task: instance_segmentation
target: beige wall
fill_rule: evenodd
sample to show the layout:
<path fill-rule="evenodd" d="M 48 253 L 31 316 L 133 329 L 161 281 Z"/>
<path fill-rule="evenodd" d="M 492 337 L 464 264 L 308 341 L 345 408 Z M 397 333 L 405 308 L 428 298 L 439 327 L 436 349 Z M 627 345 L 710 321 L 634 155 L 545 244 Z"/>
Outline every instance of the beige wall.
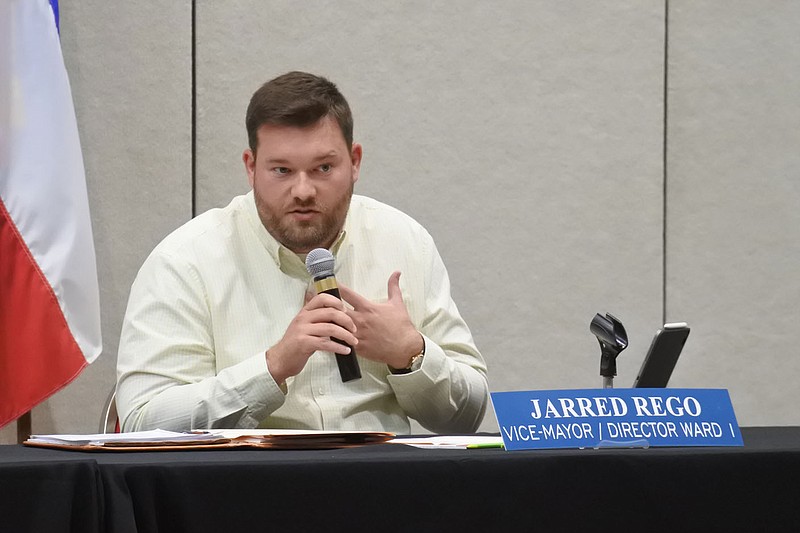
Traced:
<path fill-rule="evenodd" d="M 293 68 L 327 75 L 341 86 L 356 114 L 356 137 L 365 147 L 365 161 L 356 191 L 389 202 L 420 220 L 432 233 L 449 268 L 457 300 L 489 364 L 491 390 L 599 387 L 599 348 L 587 325 L 596 312 L 613 312 L 625 322 L 632 345 L 620 356 L 618 386 L 630 385 L 661 319 L 690 322 L 693 330 L 671 385 L 728 388 L 741 425 L 797 425 L 799 363 L 794 353 L 800 301 L 800 164 L 799 157 L 800 4 L 788 2 L 729 1 L 620 1 L 390 2 L 196 1 L 193 63 L 192 2 L 74 0 L 62 4 L 62 40 L 83 142 L 100 275 L 105 354 L 78 379 L 32 413 L 34 432 L 94 432 L 102 402 L 113 382 L 116 347 L 128 289 L 143 258 L 167 232 L 191 217 L 194 195 L 197 212 L 223 204 L 248 187 L 239 157 L 246 141 L 242 119 L 249 95 L 264 80 Z M 12 442 L 12 428 L 4 429 L 0 442 Z M 497 430 L 491 412 L 482 429 Z"/>
<path fill-rule="evenodd" d="M 800 345 L 800 103 L 800 2 L 706 2 L 672 1 L 670 18 L 668 128 L 667 317 L 686 319 L 696 328 L 674 379 L 688 386 L 729 387 L 740 425 L 799 425 L 800 359 L 797 352 Z"/>

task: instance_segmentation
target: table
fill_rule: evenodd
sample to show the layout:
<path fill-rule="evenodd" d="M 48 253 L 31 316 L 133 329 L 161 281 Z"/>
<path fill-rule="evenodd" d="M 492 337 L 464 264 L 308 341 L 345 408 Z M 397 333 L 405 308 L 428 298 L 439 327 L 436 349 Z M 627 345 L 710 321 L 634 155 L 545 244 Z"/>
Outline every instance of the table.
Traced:
<path fill-rule="evenodd" d="M 0 445 L 0 531 L 79 532 L 378 531 L 726 531 L 800 531 L 800 427 L 743 428 L 744 448 L 675 448 L 506 451 L 498 449 L 464 450 L 425 450 L 387 443 L 343 450 L 233 450 L 146 452 L 78 452 Z"/>

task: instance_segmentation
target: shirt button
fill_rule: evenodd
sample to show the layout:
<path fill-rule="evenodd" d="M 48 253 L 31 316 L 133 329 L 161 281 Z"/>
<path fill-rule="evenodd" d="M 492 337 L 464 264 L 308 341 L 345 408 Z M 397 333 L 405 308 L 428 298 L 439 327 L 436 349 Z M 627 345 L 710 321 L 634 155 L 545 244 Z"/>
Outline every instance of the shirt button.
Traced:
<path fill-rule="evenodd" d="M 323 396 L 325 395 L 325 390 L 323 388 L 319 388 L 318 391 L 319 394 Z"/>

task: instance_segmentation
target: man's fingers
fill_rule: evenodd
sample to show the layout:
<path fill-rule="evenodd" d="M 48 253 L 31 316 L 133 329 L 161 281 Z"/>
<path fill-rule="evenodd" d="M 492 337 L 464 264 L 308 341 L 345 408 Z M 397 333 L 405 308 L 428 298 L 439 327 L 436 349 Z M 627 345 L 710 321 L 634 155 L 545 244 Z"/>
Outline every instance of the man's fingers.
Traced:
<path fill-rule="evenodd" d="M 339 284 L 339 291 L 342 298 L 345 301 L 349 304 L 355 309 L 363 308 L 371 302 L 353 290 L 346 286 Z"/>
<path fill-rule="evenodd" d="M 345 307 L 342 300 L 332 295 L 324 293 L 312 295 L 310 299 L 307 299 L 304 307 L 307 311 L 324 308 L 330 308 L 344 311 Z M 308 293 L 306 293 L 306 297 L 308 297 Z"/>
<path fill-rule="evenodd" d="M 369 306 L 372 302 L 348 287 L 344 285 L 339 285 L 339 290 L 342 298 L 356 310 Z M 388 301 L 403 301 L 402 292 L 399 283 L 401 272 L 395 271 L 390 276 L 387 283 Z"/>
<path fill-rule="evenodd" d="M 321 349 L 338 353 L 349 353 L 347 349 L 342 349 L 341 346 L 335 346 L 337 339 L 351 346 L 356 346 L 359 340 L 349 330 L 342 328 L 335 324 L 329 323 L 322 324 L 316 324 L 313 331 L 315 336 L 323 339 L 323 344 L 327 346 Z M 335 344 L 329 344 L 326 342 L 328 339 L 333 340 Z"/>
<path fill-rule="evenodd" d="M 328 324 L 343 328 L 349 332 L 355 333 L 357 329 L 353 320 L 343 309 L 326 307 L 308 310 L 306 310 L 304 322 L 311 324 Z"/>
<path fill-rule="evenodd" d="M 403 302 L 402 292 L 400 288 L 399 281 L 401 274 L 402 273 L 398 271 L 394 271 L 390 276 L 388 282 L 388 300 L 391 302 L 396 301 Z"/>

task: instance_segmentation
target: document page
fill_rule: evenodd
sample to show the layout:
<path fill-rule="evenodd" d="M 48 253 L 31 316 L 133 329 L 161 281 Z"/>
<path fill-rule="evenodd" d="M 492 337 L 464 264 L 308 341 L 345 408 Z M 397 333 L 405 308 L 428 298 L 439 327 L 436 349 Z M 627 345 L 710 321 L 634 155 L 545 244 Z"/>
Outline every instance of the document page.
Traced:
<path fill-rule="evenodd" d="M 490 448 L 503 448 L 503 442 L 502 437 L 498 436 L 466 435 L 468 436 L 448 436 L 430 435 L 432 436 L 412 437 L 403 437 L 391 439 L 390 443 L 403 444 L 421 448 L 434 449 L 467 449 Z"/>

